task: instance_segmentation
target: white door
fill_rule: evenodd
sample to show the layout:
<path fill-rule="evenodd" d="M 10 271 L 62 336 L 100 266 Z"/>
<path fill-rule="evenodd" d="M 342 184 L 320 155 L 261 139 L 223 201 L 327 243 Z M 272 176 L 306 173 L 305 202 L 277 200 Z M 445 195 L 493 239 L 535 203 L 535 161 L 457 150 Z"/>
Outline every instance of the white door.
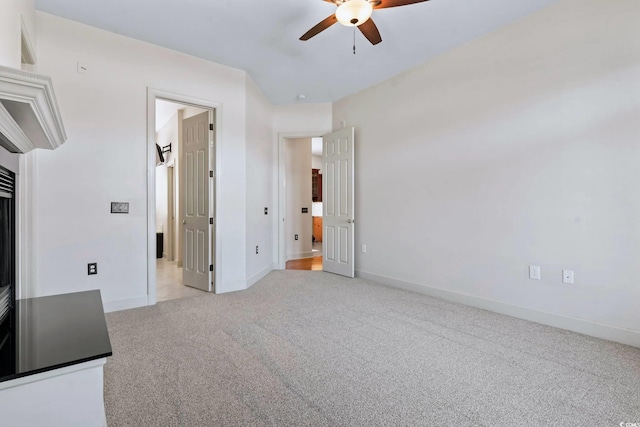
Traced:
<path fill-rule="evenodd" d="M 354 128 L 346 128 L 339 131 L 323 136 L 323 163 L 324 167 L 323 180 L 323 270 L 329 272 L 349 277 L 354 277 L 354 135 Z"/>
<path fill-rule="evenodd" d="M 209 112 L 204 112 L 193 117 L 183 120 L 182 167 L 183 172 L 181 176 L 185 183 L 184 208 L 184 217 L 182 221 L 184 229 L 183 270 L 183 283 L 188 286 L 211 292 L 209 241 L 209 141 Z"/>

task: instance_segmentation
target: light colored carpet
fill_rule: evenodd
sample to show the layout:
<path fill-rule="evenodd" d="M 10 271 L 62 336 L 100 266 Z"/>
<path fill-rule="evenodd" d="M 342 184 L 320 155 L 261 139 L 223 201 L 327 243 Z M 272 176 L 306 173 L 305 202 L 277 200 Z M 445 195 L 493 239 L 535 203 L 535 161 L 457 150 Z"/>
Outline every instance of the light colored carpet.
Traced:
<path fill-rule="evenodd" d="M 106 315 L 114 353 L 105 366 L 105 400 L 109 427 L 128 426 L 616 426 L 623 422 L 640 422 L 640 349 L 618 344 L 408 292 L 320 272 L 275 271 L 247 291 L 230 294 L 201 296 L 163 302 L 154 306 L 113 313 Z"/>

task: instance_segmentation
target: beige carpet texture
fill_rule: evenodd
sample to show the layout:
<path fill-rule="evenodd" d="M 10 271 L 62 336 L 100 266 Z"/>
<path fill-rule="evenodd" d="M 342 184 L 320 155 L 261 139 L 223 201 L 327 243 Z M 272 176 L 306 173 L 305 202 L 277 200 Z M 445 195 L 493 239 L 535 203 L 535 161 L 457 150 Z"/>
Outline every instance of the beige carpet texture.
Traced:
<path fill-rule="evenodd" d="M 107 321 L 114 352 L 105 365 L 105 401 L 108 426 L 472 426 L 615 426 L 640 422 L 640 349 L 421 295 L 321 272 L 299 271 L 275 271 L 246 291 L 220 295 L 210 294 L 162 302 L 152 306 L 107 314 Z"/>

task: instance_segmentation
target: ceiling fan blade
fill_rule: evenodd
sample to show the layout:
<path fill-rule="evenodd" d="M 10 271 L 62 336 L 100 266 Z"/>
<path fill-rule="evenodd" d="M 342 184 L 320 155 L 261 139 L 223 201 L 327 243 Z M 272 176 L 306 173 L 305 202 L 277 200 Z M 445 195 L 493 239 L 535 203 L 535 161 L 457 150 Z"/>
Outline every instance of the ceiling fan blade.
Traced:
<path fill-rule="evenodd" d="M 403 6 L 412 4 L 417 3 L 428 1 L 429 0 L 381 0 L 377 1 L 372 1 L 374 9 L 388 8 L 393 7 Z"/>
<path fill-rule="evenodd" d="M 382 40 L 379 31 L 376 25 L 371 18 L 370 18 L 358 27 L 358 28 L 367 39 L 374 45 L 379 44 Z"/>
<path fill-rule="evenodd" d="M 337 19 L 334 13 L 316 25 L 299 38 L 304 41 L 305 41 L 321 32 L 337 22 Z"/>

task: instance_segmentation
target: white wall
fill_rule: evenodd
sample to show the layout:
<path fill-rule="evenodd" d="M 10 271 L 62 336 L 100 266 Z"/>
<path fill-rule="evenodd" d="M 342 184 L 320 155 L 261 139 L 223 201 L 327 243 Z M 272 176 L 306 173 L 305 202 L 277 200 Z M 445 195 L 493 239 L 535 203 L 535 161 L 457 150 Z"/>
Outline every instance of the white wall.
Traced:
<path fill-rule="evenodd" d="M 35 50 L 37 45 L 36 11 L 34 4 L 34 0 L 18 0 L 20 13 L 24 27 L 25 36 L 30 44 L 33 50 Z M 33 72 L 37 72 L 37 53 L 33 52 L 36 56 L 36 63 L 34 67 L 26 67 L 26 69 Z"/>
<path fill-rule="evenodd" d="M 277 214 L 274 209 L 273 201 L 274 185 L 273 176 L 274 162 L 272 132 L 272 107 L 258 86 L 247 76 L 246 88 L 247 130 L 247 210 L 246 214 L 247 228 L 246 254 L 247 258 L 247 281 L 249 287 L 273 269 L 273 242 L 272 221 Z M 264 214 L 264 207 L 268 208 L 268 215 Z M 258 254 L 255 253 L 258 245 Z"/>
<path fill-rule="evenodd" d="M 312 205 L 311 188 L 311 138 L 306 138 L 286 139 L 285 155 L 286 169 L 286 219 L 286 253 L 287 259 L 294 259 L 311 256 L 312 252 L 312 218 L 311 209 Z M 308 208 L 308 213 L 302 213 L 302 208 Z M 299 240 L 294 240 L 297 233 Z"/>
<path fill-rule="evenodd" d="M 309 137 L 316 136 L 320 136 L 331 131 L 332 121 L 332 104 L 328 103 L 321 103 L 317 104 L 307 104 L 281 105 L 273 107 L 273 128 L 277 138 L 277 133 L 304 133 L 309 132 Z"/>
<path fill-rule="evenodd" d="M 140 305 L 147 295 L 147 143 L 147 87 L 221 104 L 221 139 L 218 143 L 220 153 L 218 223 L 222 245 L 221 281 L 215 285 L 220 292 L 246 288 L 246 244 L 245 73 L 240 71 L 42 13 L 37 13 L 39 72 L 52 76 L 68 137 L 67 142 L 57 150 L 38 153 L 35 193 L 39 209 L 35 216 L 38 235 L 34 250 L 38 261 L 37 294 L 44 295 L 100 288 L 107 308 Z M 130 215 L 113 215 L 109 213 L 109 201 L 130 201 Z M 98 262 L 98 276 L 86 276 L 87 262 Z M 79 59 L 89 67 L 88 74 L 78 74 L 75 67 Z"/>
<path fill-rule="evenodd" d="M 156 167 L 156 232 L 161 232 L 166 233 L 168 229 L 168 209 L 167 205 L 168 201 L 167 192 L 168 183 L 167 172 L 167 167 L 165 163 Z"/>
<path fill-rule="evenodd" d="M 10 67 L 17 68 L 21 68 L 21 19 L 25 24 L 26 32 L 32 44 L 36 44 L 35 11 L 33 0 L 2 0 L 0 3 L 0 65 Z"/>
<path fill-rule="evenodd" d="M 551 314 L 556 324 L 568 318 L 573 328 L 622 340 L 637 340 L 640 322 L 637 268 L 640 257 L 640 89 L 640 2 L 629 0 L 563 0 L 515 23 L 469 43 L 404 74 L 334 104 L 333 123 L 337 130 L 341 119 L 356 128 L 356 248 L 366 242 L 367 254 L 357 251 L 356 268 L 360 275 L 404 286 L 441 289 L 481 305 L 525 316 L 525 309 Z M 528 264 L 542 267 L 542 281 L 528 280 Z M 575 271 L 575 285 L 562 284 L 562 268 Z M 612 337 L 619 332 L 627 338 Z"/>
<path fill-rule="evenodd" d="M 186 106 L 183 110 L 183 119 L 185 119 L 193 117 L 206 111 L 204 109 L 192 106 Z"/>
<path fill-rule="evenodd" d="M 323 174 L 322 169 L 323 169 L 322 156 L 320 156 L 312 155 L 312 168 L 315 169 L 319 169 L 319 173 Z"/>

